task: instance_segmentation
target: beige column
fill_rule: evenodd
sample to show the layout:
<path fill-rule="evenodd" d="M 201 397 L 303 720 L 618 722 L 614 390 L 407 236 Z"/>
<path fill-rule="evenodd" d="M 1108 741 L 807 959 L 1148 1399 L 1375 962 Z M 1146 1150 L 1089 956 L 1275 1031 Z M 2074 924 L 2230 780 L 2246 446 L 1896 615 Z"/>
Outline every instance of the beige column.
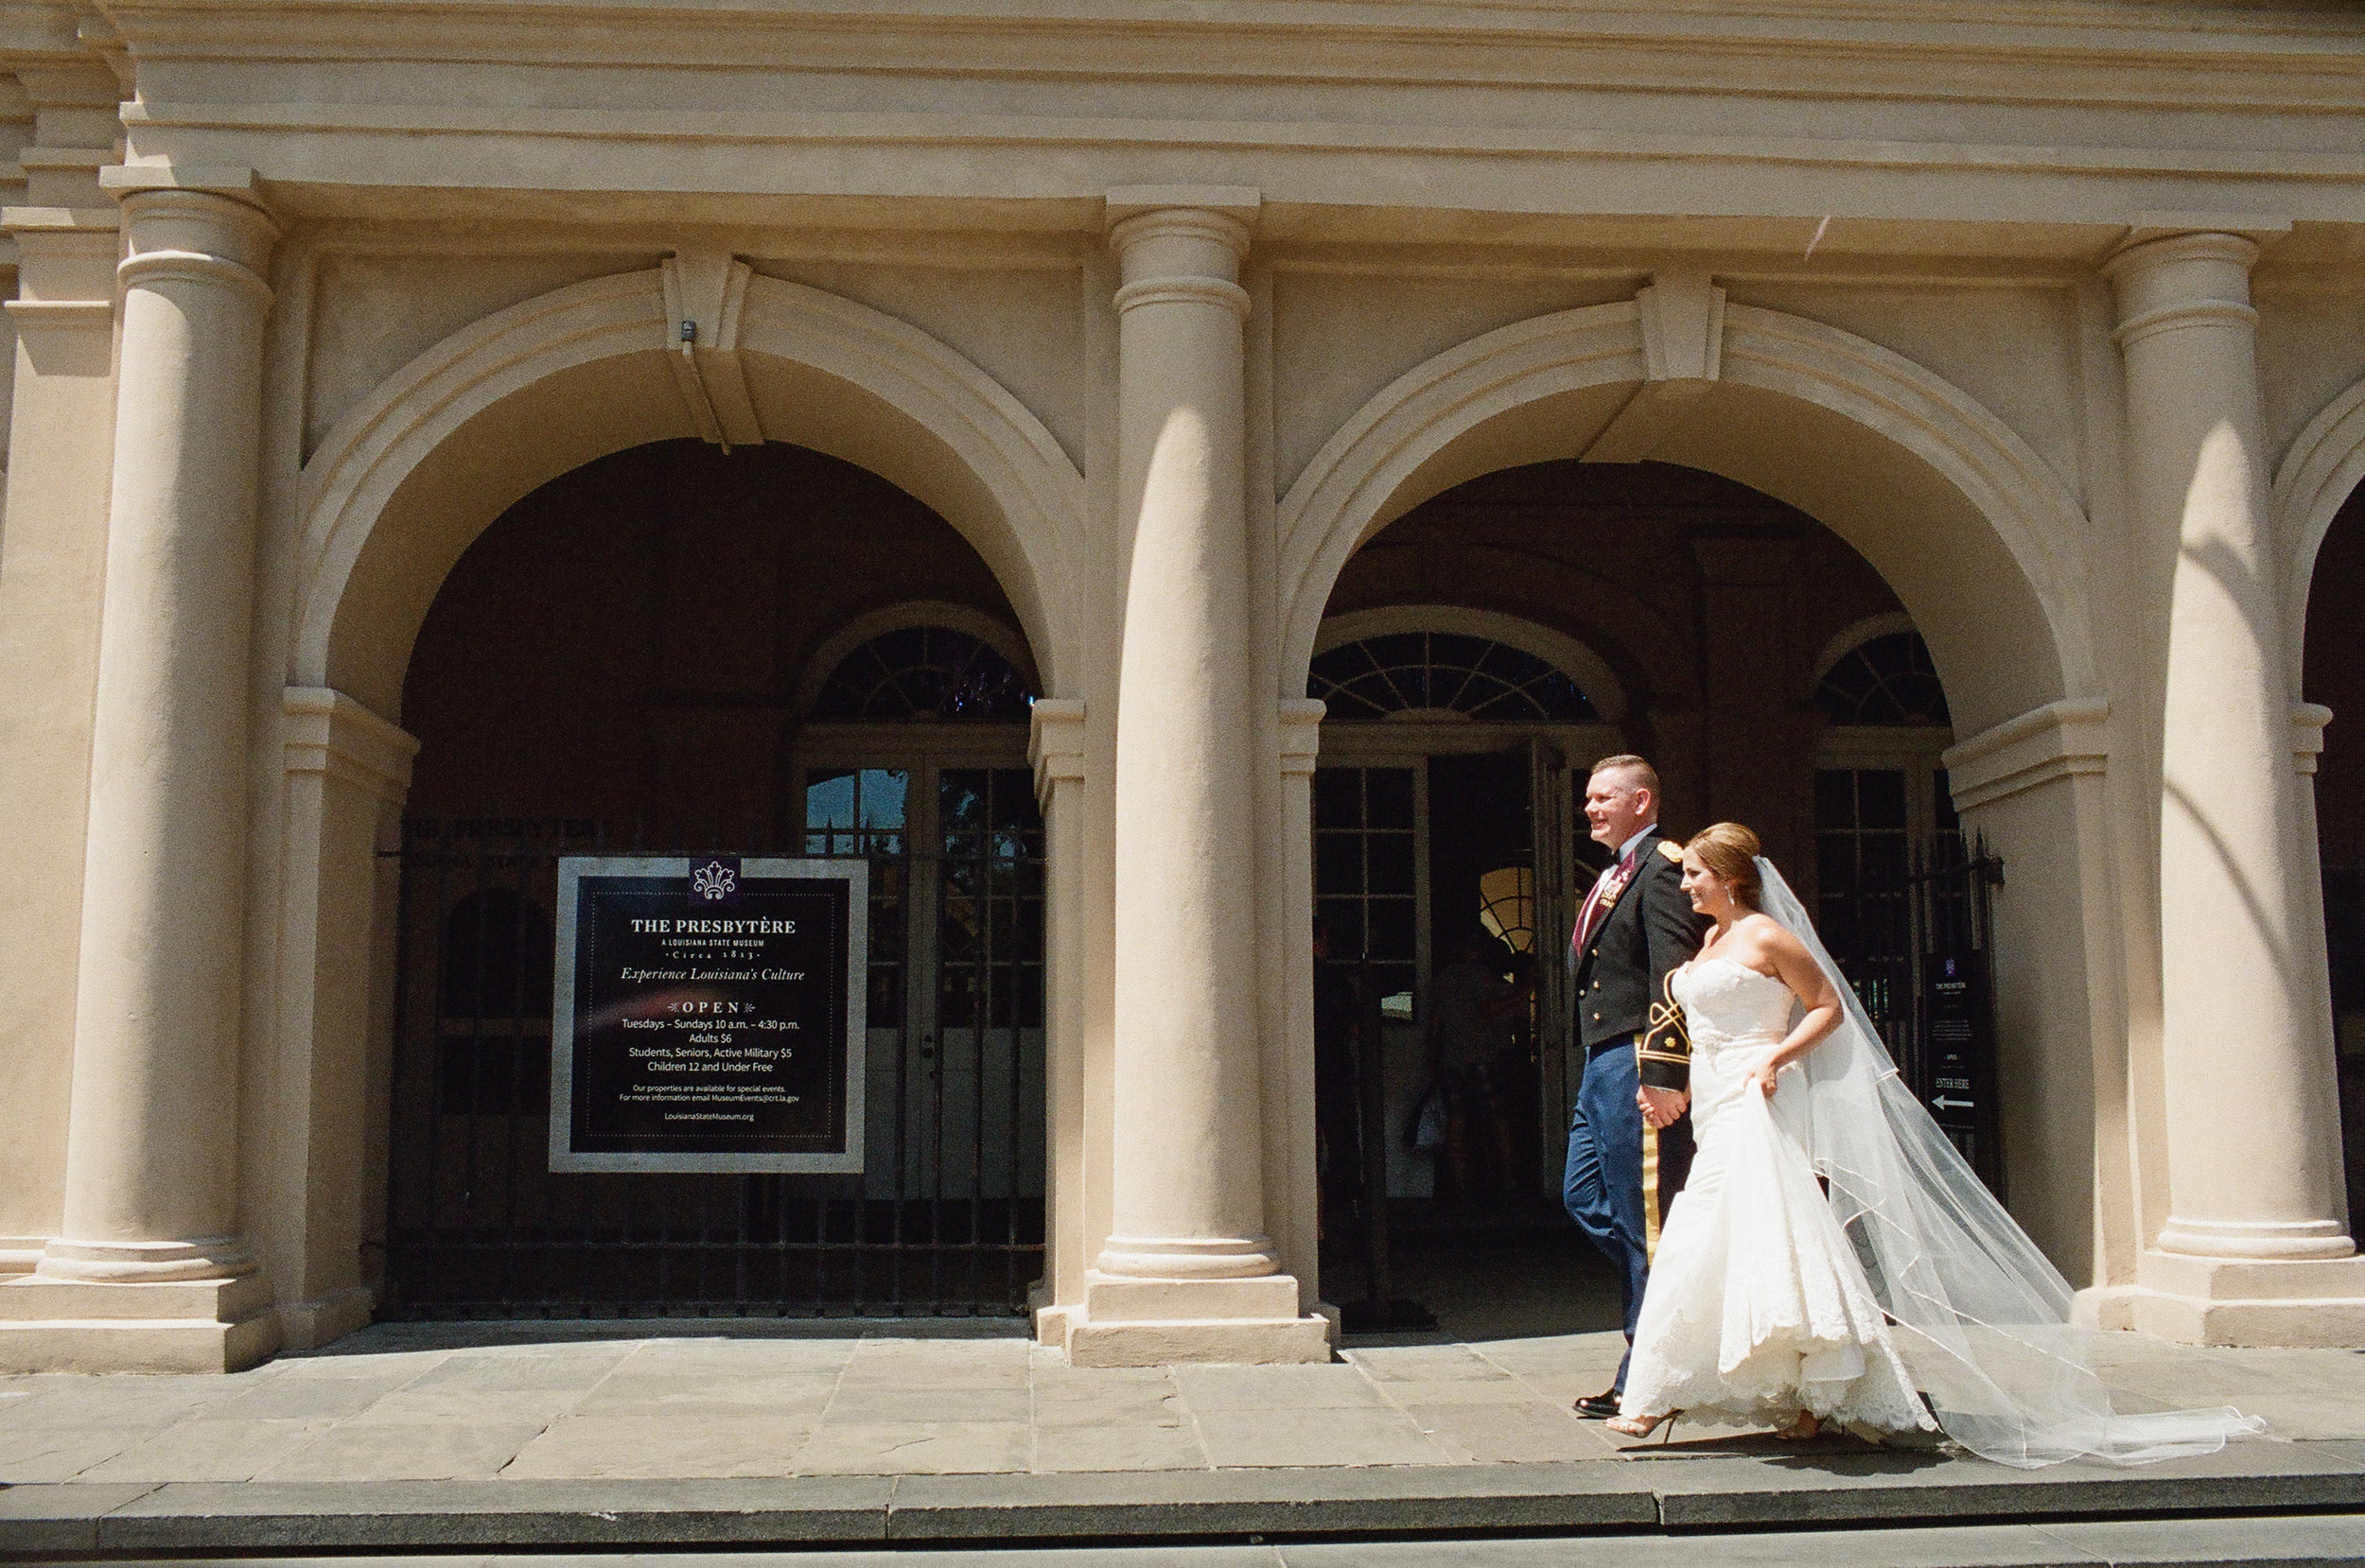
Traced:
<path fill-rule="evenodd" d="M 1265 1230 L 1258 1015 L 1254 839 L 1255 745 L 1244 467 L 1244 322 L 1251 302 L 1236 279 L 1258 201 L 1253 190 L 1152 187 L 1112 193 L 1112 243 L 1120 259 L 1118 521 L 1132 541 L 1119 676 L 1115 772 L 1115 977 L 1113 1227 L 1067 1343 L 1072 1358 L 1091 1365 L 1326 1359 L 1326 1323 L 1298 1316 L 1296 1281 L 1280 1270 Z"/>
<path fill-rule="evenodd" d="M 8 1063 L 11 1088 L 9 1157 L 0 1160 L 0 1275 L 30 1271 L 61 1222 L 92 714 L 99 636 L 114 400 L 114 305 L 119 211 L 97 184 L 98 169 L 115 161 L 118 87 L 112 72 L 78 54 L 68 61 L 18 61 L 14 72 L 33 104 L 35 141 L 16 152 L 26 178 L 21 202 L 0 211 L 18 255 L 16 297 L 7 301 L 13 369 L 4 509 L 0 509 L 0 1060 Z"/>
<path fill-rule="evenodd" d="M 2245 234 L 2197 229 L 2140 235 L 2111 263 L 2126 371 L 2131 496 L 2140 536 L 2176 551 L 2169 605 L 2163 750 L 2161 853 L 2164 1050 L 2170 1212 L 2138 1273 L 2154 1298 L 2137 1302 L 2136 1326 L 2208 1342 L 2340 1342 L 2365 1327 L 2365 1286 L 2342 1216 L 2335 1064 L 2316 987 L 2323 984 L 2319 917 L 2304 904 L 2313 881 L 2297 863 L 2301 811 L 2271 516 L 2248 274 L 2260 245 Z"/>
<path fill-rule="evenodd" d="M 261 276 L 277 229 L 254 204 L 190 189 L 145 189 L 124 199 L 129 254 L 117 270 L 124 295 L 115 446 L 96 707 L 62 1235 L 48 1245 L 36 1274 L 44 1281 L 131 1286 L 235 1281 L 254 1267 L 236 1236 L 236 1054 L 240 997 L 249 755 L 247 696 L 262 340 L 271 290 Z M 202 1331 L 226 1359 L 262 1353 L 252 1292 L 215 1290 L 216 1317 Z M 164 1314 L 186 1321 L 199 1298 L 187 1291 L 157 1300 Z M 132 1308 L 92 1306 L 79 1316 L 154 1315 Z"/>

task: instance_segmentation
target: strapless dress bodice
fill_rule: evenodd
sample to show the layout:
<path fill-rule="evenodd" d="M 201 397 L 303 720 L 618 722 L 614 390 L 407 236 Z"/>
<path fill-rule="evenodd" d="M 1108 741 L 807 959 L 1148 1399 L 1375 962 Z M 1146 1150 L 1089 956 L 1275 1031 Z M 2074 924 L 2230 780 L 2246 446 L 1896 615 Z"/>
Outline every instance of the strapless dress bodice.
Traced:
<path fill-rule="evenodd" d="M 1694 1054 L 1732 1044 L 1758 1044 L 1778 1040 L 1787 1035 L 1795 998 L 1786 983 L 1729 958 L 1712 957 L 1691 961 L 1673 974 L 1673 995 L 1683 1009 Z"/>

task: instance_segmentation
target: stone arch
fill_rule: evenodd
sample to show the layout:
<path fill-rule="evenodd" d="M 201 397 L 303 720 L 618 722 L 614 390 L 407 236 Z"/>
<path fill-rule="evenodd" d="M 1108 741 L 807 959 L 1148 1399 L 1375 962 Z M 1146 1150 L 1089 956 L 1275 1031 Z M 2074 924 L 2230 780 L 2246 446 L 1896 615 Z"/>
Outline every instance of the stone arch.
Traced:
<path fill-rule="evenodd" d="M 305 468 L 299 497 L 299 574 L 289 684 L 342 689 L 377 712 L 396 717 L 412 640 L 446 574 L 473 539 L 512 503 L 557 475 L 630 445 L 699 434 L 699 423 L 668 359 L 674 344 L 662 269 L 593 279 L 526 301 L 454 333 L 391 377 L 339 422 Z M 920 329 L 843 297 L 782 280 L 751 276 L 737 313 L 736 357 L 754 415 L 768 439 L 794 441 L 882 475 L 939 513 L 979 550 L 1011 600 L 1048 692 L 1062 692 L 1079 677 L 1075 594 L 1084 510 L 1083 479 L 1041 422 L 973 363 Z"/>
<path fill-rule="evenodd" d="M 2302 690 L 2305 623 L 2316 562 L 2333 524 L 2346 503 L 2365 481 L 2365 381 L 2358 381 L 2336 398 L 2313 418 L 2290 445 L 2273 476 L 2272 496 L 2279 537 L 2286 552 L 2283 592 L 2289 688 L 2296 697 Z"/>
<path fill-rule="evenodd" d="M 1658 399 L 1654 440 L 1629 454 L 1706 469 L 1772 495 L 1833 528 L 1889 580 L 1962 697 L 1964 729 L 1971 733 L 2064 697 L 2092 695 L 2096 678 L 2085 607 L 2084 516 L 2074 496 L 2027 444 L 1969 394 L 1902 357 L 1838 328 L 1738 304 L 1723 308 L 1718 378 L 1679 384 L 1690 397 L 1652 385 L 1641 308 L 1627 301 L 1558 312 L 1504 327 L 1443 353 L 1393 381 L 1336 432 L 1292 486 L 1280 506 L 1282 688 L 1298 689 L 1332 585 L 1357 547 L 1422 500 L 1487 471 L 1585 453 L 1638 396 Z"/>

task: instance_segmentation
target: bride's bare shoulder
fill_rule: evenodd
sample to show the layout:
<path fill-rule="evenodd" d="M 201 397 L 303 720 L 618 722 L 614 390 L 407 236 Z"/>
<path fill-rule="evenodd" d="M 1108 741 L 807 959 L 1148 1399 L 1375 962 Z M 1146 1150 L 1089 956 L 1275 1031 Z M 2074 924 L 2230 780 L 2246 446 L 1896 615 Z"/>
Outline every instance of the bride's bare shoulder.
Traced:
<path fill-rule="evenodd" d="M 1735 932 L 1743 936 L 1753 950 L 1777 961 L 1793 958 L 1803 961 L 1808 957 L 1804 946 L 1794 932 L 1770 915 L 1761 912 L 1751 914 L 1736 923 Z"/>

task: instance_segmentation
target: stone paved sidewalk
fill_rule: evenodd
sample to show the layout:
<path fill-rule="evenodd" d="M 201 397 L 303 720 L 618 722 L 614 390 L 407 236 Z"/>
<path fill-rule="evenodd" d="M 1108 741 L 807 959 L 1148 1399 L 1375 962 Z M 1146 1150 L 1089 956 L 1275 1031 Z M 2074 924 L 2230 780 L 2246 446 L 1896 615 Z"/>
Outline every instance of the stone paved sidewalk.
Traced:
<path fill-rule="evenodd" d="M 1172 1472 L 1323 1467 L 1453 1467 L 1794 1454 L 1761 1434 L 1688 1424 L 1643 1455 L 1568 1412 L 1569 1400 L 1605 1385 L 1620 1349 L 1614 1333 L 1360 1347 L 1331 1366 L 1084 1370 L 990 1325 L 673 1324 L 639 1324 L 380 1325 L 328 1348 L 227 1377 L 38 1376 L 0 1379 L 0 1484 L 318 1483 Z M 2126 1409 L 2229 1402 L 2268 1420 L 2278 1441 L 2365 1440 L 2365 1351 L 2194 1350 L 2124 1333 L 2106 1337 L 2098 1360 Z"/>

